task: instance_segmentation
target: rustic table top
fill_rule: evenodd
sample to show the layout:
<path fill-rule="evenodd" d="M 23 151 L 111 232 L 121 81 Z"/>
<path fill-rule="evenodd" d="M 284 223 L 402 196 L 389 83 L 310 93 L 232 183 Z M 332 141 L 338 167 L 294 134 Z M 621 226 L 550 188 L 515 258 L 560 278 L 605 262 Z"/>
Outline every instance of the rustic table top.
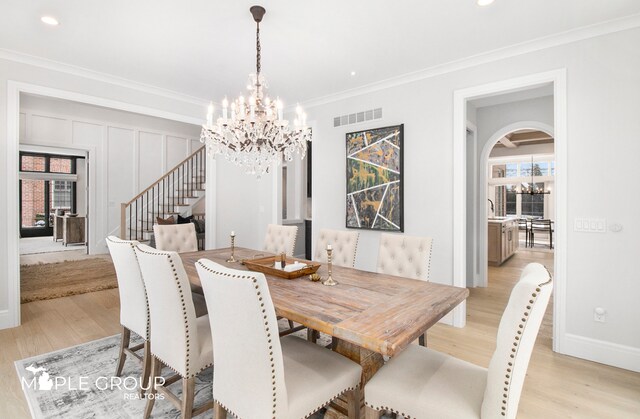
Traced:
<path fill-rule="evenodd" d="M 331 275 L 340 284 L 332 287 L 309 281 L 307 276 L 291 280 L 266 275 L 271 295 L 277 315 L 383 355 L 393 356 L 401 351 L 470 295 L 467 289 L 423 281 L 334 266 Z M 197 260 L 205 258 L 233 269 L 248 270 L 240 263 L 226 263 L 230 255 L 230 248 L 218 249 L 180 254 L 190 281 L 196 285 L 201 285 L 195 266 Z M 240 260 L 270 253 L 245 248 L 235 248 L 235 259 Z M 318 272 L 324 279 L 327 275 L 327 267 L 324 263 Z"/>

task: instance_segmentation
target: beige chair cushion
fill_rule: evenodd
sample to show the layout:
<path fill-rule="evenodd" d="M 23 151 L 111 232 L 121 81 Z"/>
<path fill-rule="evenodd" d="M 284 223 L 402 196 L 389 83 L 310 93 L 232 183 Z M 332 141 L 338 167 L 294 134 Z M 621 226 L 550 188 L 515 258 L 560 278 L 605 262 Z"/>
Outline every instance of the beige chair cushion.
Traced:
<path fill-rule="evenodd" d="M 149 316 L 147 302 L 147 297 L 142 277 L 135 252 L 135 248 L 139 243 L 135 241 L 122 240 L 114 236 L 109 236 L 106 240 L 116 272 L 118 284 L 118 288 L 120 300 L 120 321 L 123 326 L 137 334 L 146 340 L 149 338 Z"/>
<path fill-rule="evenodd" d="M 265 251 L 276 254 L 284 253 L 288 256 L 293 256 L 295 247 L 295 244 L 298 228 L 297 226 L 285 226 L 272 224 L 268 224 L 267 231 L 263 247 Z"/>
<path fill-rule="evenodd" d="M 328 244 L 332 244 L 332 263 L 338 266 L 353 267 L 355 263 L 359 232 L 355 231 L 345 231 L 325 229 L 321 229 L 316 240 L 316 245 L 314 257 L 314 262 L 327 263 L 327 253 L 326 249 Z"/>
<path fill-rule="evenodd" d="M 359 384 L 361 373 L 361 366 L 346 358 L 320 346 L 294 336 L 288 336 L 281 339 L 281 343 L 284 367 L 284 373 L 289 405 L 288 418 L 305 418 L 348 389 L 356 388 Z"/>
<path fill-rule="evenodd" d="M 216 362 L 213 384 L 213 397 L 230 413 L 242 418 L 263 419 L 298 419 L 306 417 L 346 390 L 354 387 L 360 382 L 361 366 L 331 351 L 291 335 L 280 340 L 275 311 L 264 275 L 260 273 L 232 270 L 205 259 L 197 261 L 196 267 L 200 276 L 209 310 Z"/>
<path fill-rule="evenodd" d="M 197 236 L 194 224 L 192 223 L 183 223 L 185 224 L 154 225 L 154 234 L 157 250 L 177 252 L 180 253 L 198 251 Z"/>
<path fill-rule="evenodd" d="M 379 251 L 377 265 L 377 272 L 392 275 L 424 280 L 429 280 L 430 268 L 431 263 L 432 239 L 428 237 L 414 237 L 401 234 L 382 233 L 380 237 Z"/>
<path fill-rule="evenodd" d="M 479 418 L 487 376 L 487 370 L 480 367 L 421 346 L 411 345 L 400 354 L 392 359 L 375 374 L 365 387 L 365 403 L 377 410 L 390 409 L 406 417 L 417 418 L 425 418 L 452 419 Z"/>
<path fill-rule="evenodd" d="M 175 252 L 165 252 L 140 244 L 135 249 L 148 297 L 151 325 L 151 353 L 183 377 L 190 378 L 213 363 L 211 335 L 208 316 L 197 318 L 187 275 L 179 255 Z"/>

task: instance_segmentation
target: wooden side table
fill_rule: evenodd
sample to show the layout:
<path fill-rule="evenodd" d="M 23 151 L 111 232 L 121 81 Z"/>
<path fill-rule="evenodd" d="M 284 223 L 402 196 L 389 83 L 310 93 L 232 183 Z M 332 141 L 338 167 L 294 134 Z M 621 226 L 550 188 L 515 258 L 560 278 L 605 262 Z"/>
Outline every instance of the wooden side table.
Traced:
<path fill-rule="evenodd" d="M 63 224 L 63 243 L 66 247 L 69 244 L 85 244 L 85 223 L 86 217 L 71 217 L 65 216 Z"/>
<path fill-rule="evenodd" d="M 65 216 L 56 215 L 54 216 L 53 231 L 53 240 L 56 242 L 63 239 L 64 221 Z"/>

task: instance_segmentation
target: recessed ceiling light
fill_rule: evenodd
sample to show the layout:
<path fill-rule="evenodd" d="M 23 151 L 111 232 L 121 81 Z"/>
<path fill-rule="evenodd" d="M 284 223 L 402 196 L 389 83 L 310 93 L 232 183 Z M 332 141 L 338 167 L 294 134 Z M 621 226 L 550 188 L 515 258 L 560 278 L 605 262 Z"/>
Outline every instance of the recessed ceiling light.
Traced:
<path fill-rule="evenodd" d="M 49 16 L 43 16 L 42 18 L 41 16 L 41 21 L 46 24 L 54 26 L 57 26 L 59 23 L 57 19 L 53 17 Z"/>
<path fill-rule="evenodd" d="M 356 74 L 356 72 L 355 71 L 351 71 L 350 75 L 353 76 L 357 75 Z"/>
<path fill-rule="evenodd" d="M 477 0 L 477 4 L 480 6 L 487 6 L 493 3 L 495 1 L 493 0 Z"/>

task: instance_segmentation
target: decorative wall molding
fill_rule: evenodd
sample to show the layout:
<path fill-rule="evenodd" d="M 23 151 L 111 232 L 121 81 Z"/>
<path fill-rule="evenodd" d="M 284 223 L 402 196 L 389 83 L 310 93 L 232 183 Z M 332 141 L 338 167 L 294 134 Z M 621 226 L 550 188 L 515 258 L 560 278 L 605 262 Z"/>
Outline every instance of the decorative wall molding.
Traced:
<path fill-rule="evenodd" d="M 629 16 L 594 24 L 505 47 L 457 60 L 382 80 L 358 87 L 301 102 L 306 109 L 393 87 L 489 63 L 521 55 L 580 41 L 640 27 L 640 13 Z"/>
<path fill-rule="evenodd" d="M 127 79 L 78 66 L 27 54 L 12 50 L 0 48 L 0 59 L 8 60 L 77 76 L 122 87 L 147 93 L 204 107 L 208 106 L 209 100 L 204 99 L 188 95 L 182 93 L 159 87 Z"/>

